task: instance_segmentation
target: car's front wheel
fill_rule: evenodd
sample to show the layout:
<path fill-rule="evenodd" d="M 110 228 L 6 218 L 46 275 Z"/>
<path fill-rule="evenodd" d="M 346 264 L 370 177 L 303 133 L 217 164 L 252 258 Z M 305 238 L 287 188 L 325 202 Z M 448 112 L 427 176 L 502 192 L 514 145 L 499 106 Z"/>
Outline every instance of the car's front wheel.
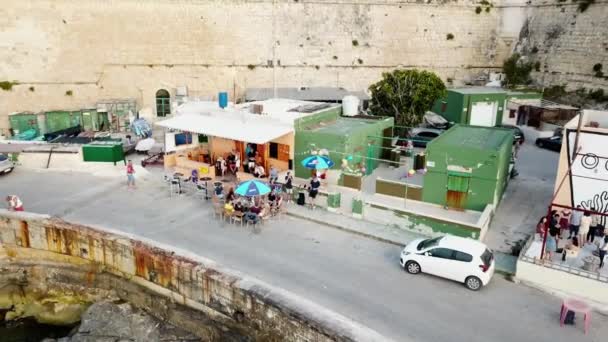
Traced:
<path fill-rule="evenodd" d="M 470 276 L 466 278 L 465 282 L 465 286 L 470 290 L 475 291 L 479 290 L 482 286 L 483 285 L 481 281 L 478 277 L 472 276 Z"/>
<path fill-rule="evenodd" d="M 535 144 L 539 147 L 542 148 L 543 146 L 543 142 L 539 141 Z"/>
<path fill-rule="evenodd" d="M 421 272 L 421 268 L 419 264 L 417 262 L 413 261 L 408 261 L 405 265 L 405 269 L 408 273 L 413 274 L 417 274 Z"/>

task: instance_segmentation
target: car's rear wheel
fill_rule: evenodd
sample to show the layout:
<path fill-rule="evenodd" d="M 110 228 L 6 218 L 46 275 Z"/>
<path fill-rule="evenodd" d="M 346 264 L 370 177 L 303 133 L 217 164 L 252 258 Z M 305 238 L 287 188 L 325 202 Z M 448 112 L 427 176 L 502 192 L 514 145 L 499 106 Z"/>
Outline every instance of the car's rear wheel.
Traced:
<path fill-rule="evenodd" d="M 413 261 L 408 261 L 405 266 L 405 269 L 408 273 L 413 274 L 417 274 L 421 272 L 421 268 L 419 264 L 417 262 Z"/>
<path fill-rule="evenodd" d="M 538 147 L 542 148 L 543 147 L 543 143 L 540 141 L 536 143 Z"/>
<path fill-rule="evenodd" d="M 472 276 L 470 276 L 466 278 L 465 282 L 465 286 L 470 290 L 474 291 L 478 291 L 482 286 L 483 285 L 481 281 L 478 277 Z"/>

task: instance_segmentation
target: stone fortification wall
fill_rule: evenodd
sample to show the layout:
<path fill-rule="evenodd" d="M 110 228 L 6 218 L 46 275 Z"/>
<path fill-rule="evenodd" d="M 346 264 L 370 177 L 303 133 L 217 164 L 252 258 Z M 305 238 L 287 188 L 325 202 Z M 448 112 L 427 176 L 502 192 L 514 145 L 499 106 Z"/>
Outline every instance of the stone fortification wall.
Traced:
<path fill-rule="evenodd" d="M 440 1 L 352 0 L 323 1 L 293 0 L 259 1 L 131 0 L 117 1 L 83 0 L 9 0 L 3 2 L 0 21 L 0 81 L 18 82 L 10 91 L 0 90 L 0 128 L 7 128 L 6 113 L 14 111 L 34 111 L 86 107 L 104 98 L 135 98 L 140 107 L 154 107 L 156 90 L 167 89 L 174 96 L 176 87 L 187 86 L 191 97 L 213 97 L 219 91 L 228 91 L 231 97 L 242 94 L 246 87 L 270 87 L 275 77 L 277 86 L 340 86 L 354 90 L 365 89 L 385 71 L 400 67 L 416 67 L 434 70 L 445 79 L 459 79 L 500 68 L 503 58 L 510 52 L 512 36 L 500 27 L 500 6 L 489 7 L 470 0 Z M 275 76 L 270 66 L 274 54 L 278 61 Z M 476 7 L 484 8 L 477 14 Z"/>
<path fill-rule="evenodd" d="M 296 296 L 220 266 L 211 261 L 136 238 L 73 224 L 46 216 L 27 213 L 11 213 L 0 209 L 0 280 L 9 281 L 10 276 L 25 294 L 29 284 L 53 290 L 36 291 L 42 293 L 72 291 L 76 288 L 112 290 L 118 296 L 161 317 L 182 328 L 197 334 L 207 340 L 228 341 L 244 335 L 256 340 L 285 341 L 387 341 L 384 337 L 352 321 Z M 87 301 L 96 296 L 87 295 Z"/>
<path fill-rule="evenodd" d="M 596 1 L 581 13 L 579 6 L 583 1 L 555 1 L 551 2 L 536 0 L 527 8 L 527 21 L 522 28 L 519 41 L 516 50 L 533 62 L 539 62 L 539 70 L 531 72 L 534 81 L 545 87 L 565 85 L 568 90 L 574 90 L 582 88 L 608 90 L 608 1 Z M 597 75 L 593 68 L 597 63 L 602 64 L 603 76 Z"/>

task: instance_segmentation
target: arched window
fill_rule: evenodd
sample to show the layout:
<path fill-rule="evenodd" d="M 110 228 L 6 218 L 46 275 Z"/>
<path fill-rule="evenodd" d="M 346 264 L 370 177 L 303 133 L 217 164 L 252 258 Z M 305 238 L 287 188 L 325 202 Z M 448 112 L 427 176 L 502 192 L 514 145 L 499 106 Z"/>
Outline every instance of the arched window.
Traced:
<path fill-rule="evenodd" d="M 157 116 L 162 117 L 171 114 L 170 97 L 170 95 L 168 91 L 163 89 L 161 89 L 156 92 L 156 108 Z"/>

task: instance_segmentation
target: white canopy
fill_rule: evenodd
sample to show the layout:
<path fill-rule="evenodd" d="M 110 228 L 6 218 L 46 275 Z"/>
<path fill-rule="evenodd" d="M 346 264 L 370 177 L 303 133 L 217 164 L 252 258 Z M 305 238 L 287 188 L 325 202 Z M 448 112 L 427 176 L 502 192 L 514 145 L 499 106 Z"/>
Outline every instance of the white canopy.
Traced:
<path fill-rule="evenodd" d="M 229 115 L 233 113 L 226 113 L 226 115 L 182 114 L 170 119 L 158 122 L 155 124 L 163 127 L 228 139 L 258 144 L 263 144 L 294 131 L 293 127 L 270 120 L 262 117 L 256 118 L 250 118 L 253 116 L 248 114 L 238 115 Z"/>

